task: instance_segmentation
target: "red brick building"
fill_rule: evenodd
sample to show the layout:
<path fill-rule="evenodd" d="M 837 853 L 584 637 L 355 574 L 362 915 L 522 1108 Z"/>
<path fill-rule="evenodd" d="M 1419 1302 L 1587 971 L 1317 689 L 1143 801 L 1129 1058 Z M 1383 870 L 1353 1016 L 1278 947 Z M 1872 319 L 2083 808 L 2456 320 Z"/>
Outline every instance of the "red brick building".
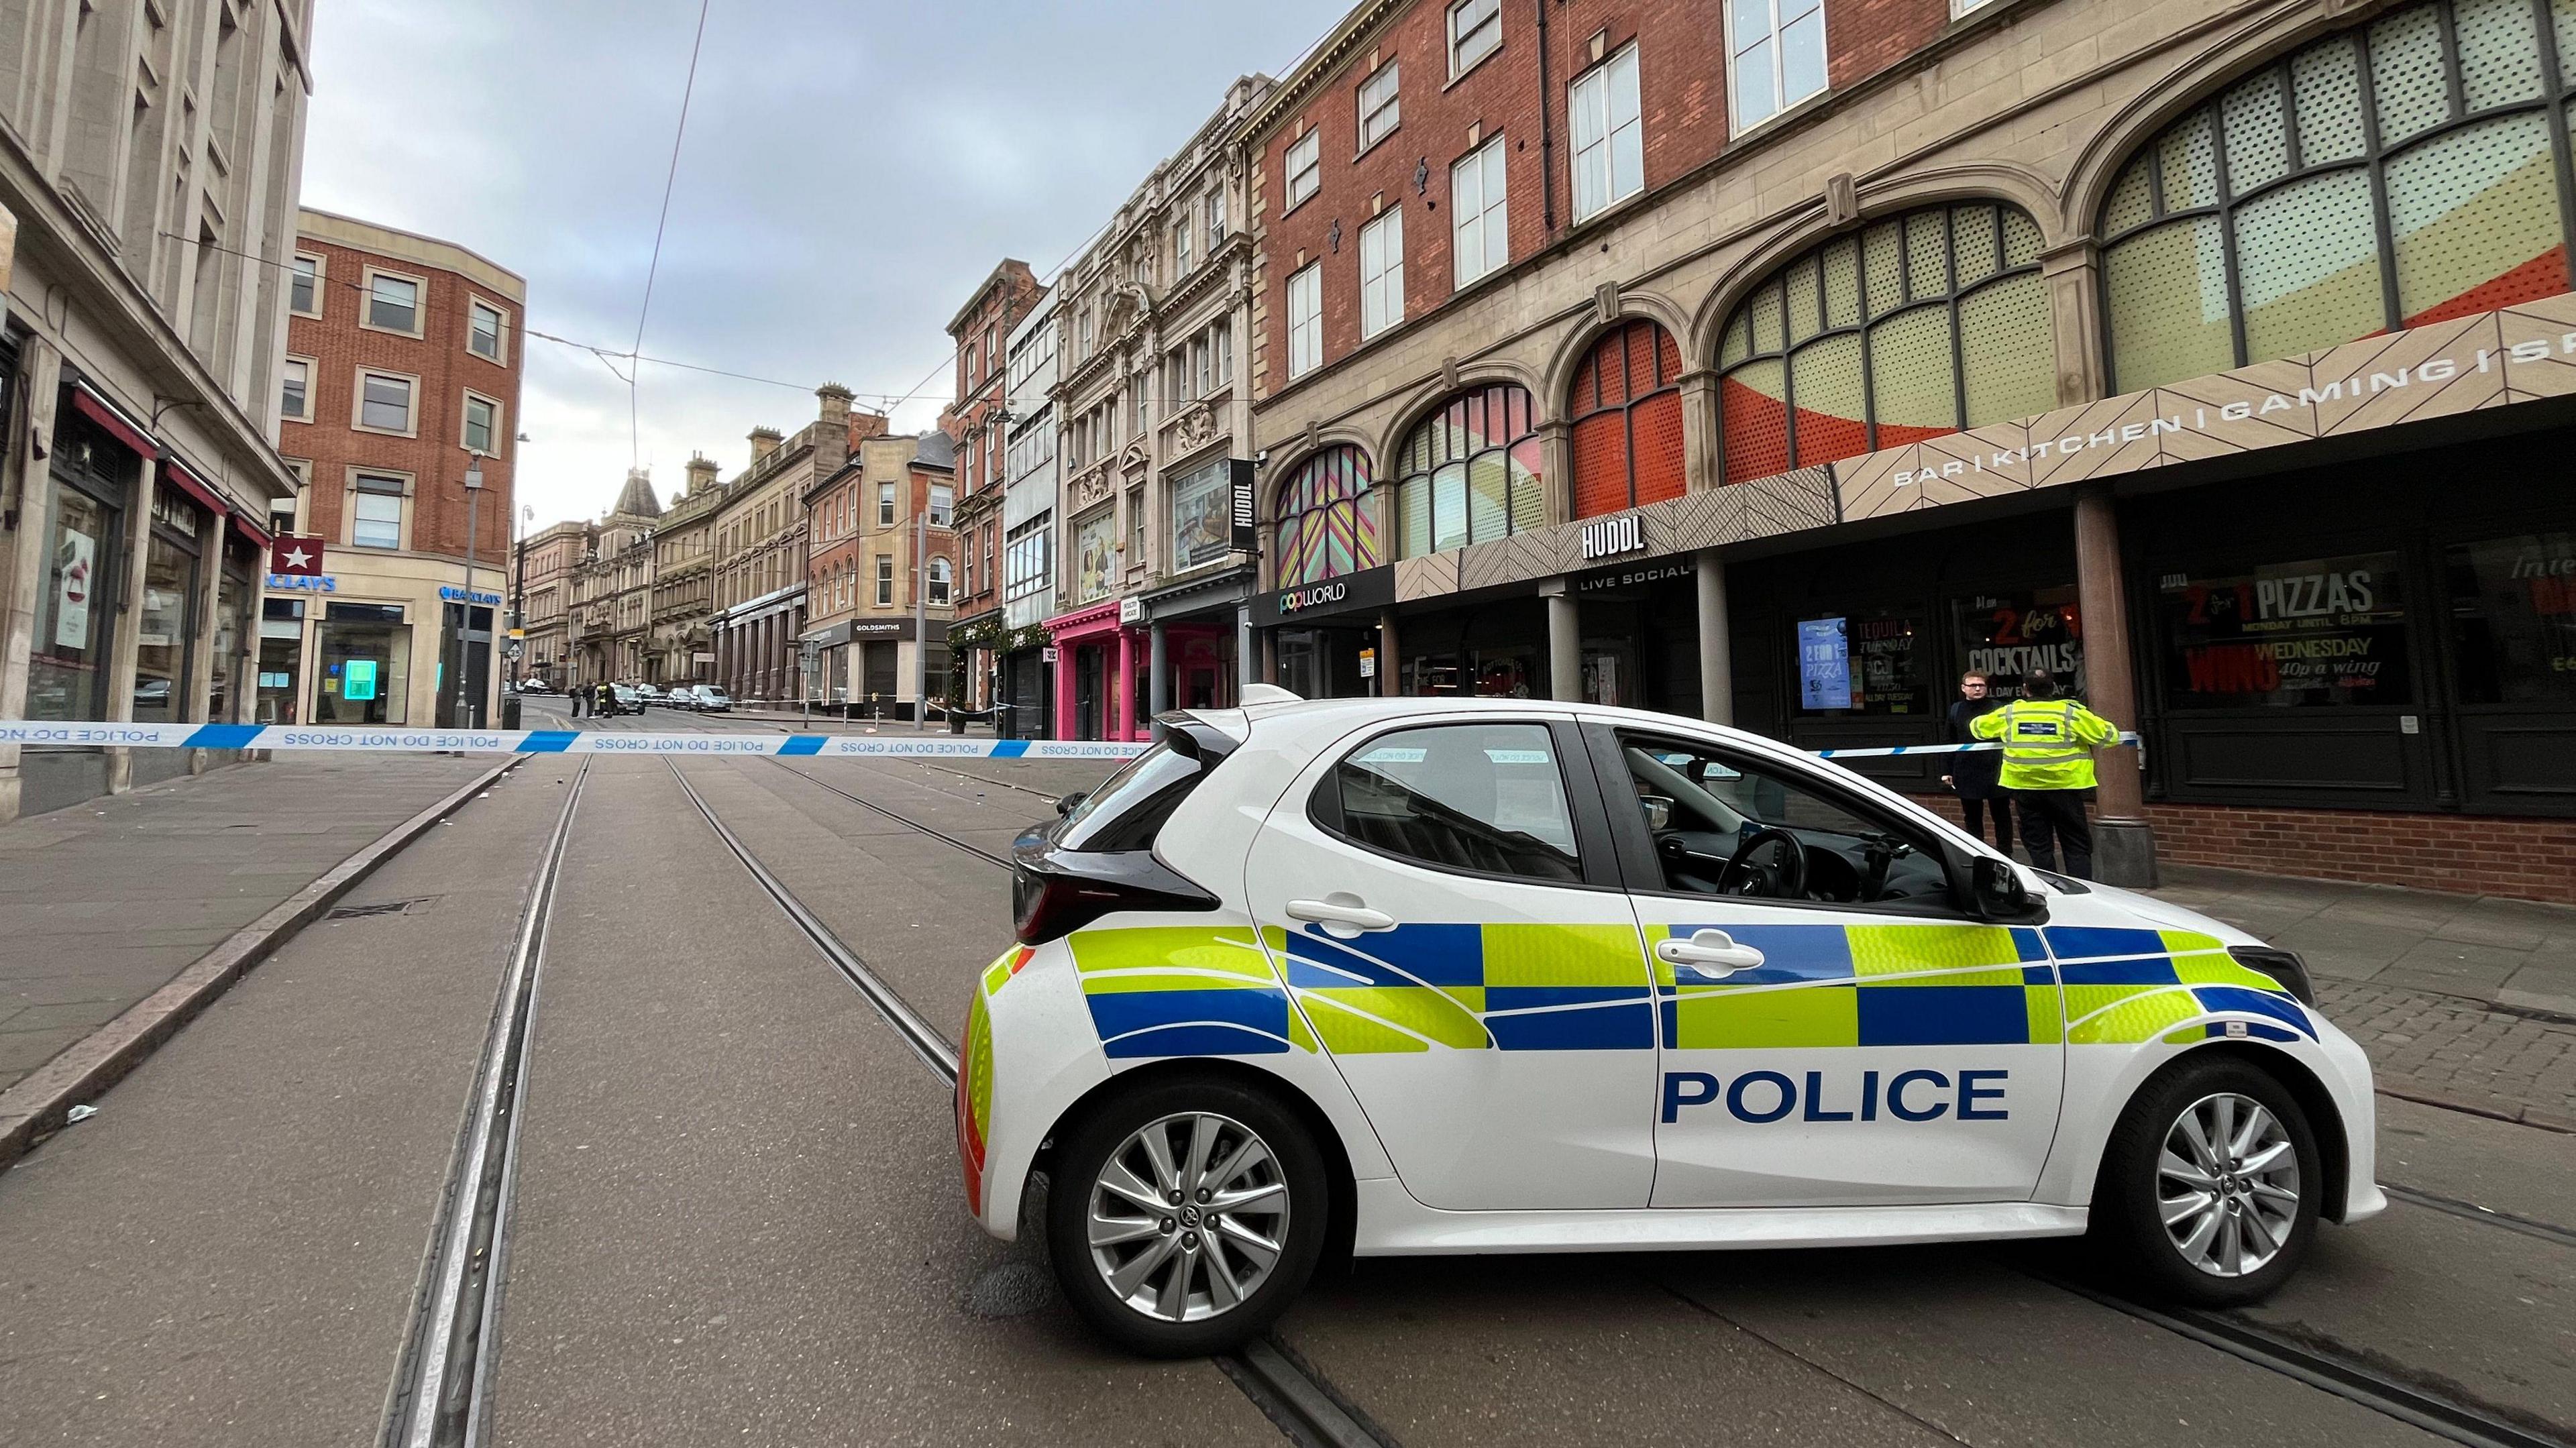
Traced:
<path fill-rule="evenodd" d="M 2576 901 L 2575 510 L 2554 480 L 2576 425 L 2576 147 L 2557 120 L 2576 95 L 2576 69 L 2550 67 L 2559 10 L 2540 0 L 2212 8 L 2179 0 L 1659 0 L 1643 5 L 1369 0 L 1354 7 L 1233 133 L 1252 190 L 1254 435 L 1262 473 L 1264 669 L 1293 689 L 1582 698 L 1731 722 L 1814 748 L 1943 744 L 1959 674 L 2048 668 L 2144 743 L 2104 753 L 2097 825 L 2103 879 L 2139 883 L 2167 860 Z M 1924 796 L 1941 795 L 1941 755 L 1916 749 L 1854 766 Z"/>
<path fill-rule="evenodd" d="M 457 669 L 464 669 L 471 723 L 494 719 L 501 671 L 494 666 L 494 627 L 510 560 L 525 288 L 522 278 L 455 244 L 308 209 L 300 217 L 281 396 L 279 448 L 305 484 L 296 500 L 278 505 L 277 529 L 321 539 L 325 562 L 319 578 L 270 577 L 261 626 L 259 718 L 276 722 L 458 724 Z M 468 490 L 466 473 L 479 462 L 480 490 Z M 467 586 L 469 532 L 474 576 Z"/>
<path fill-rule="evenodd" d="M 998 632 L 1001 621 L 1002 497 L 1005 484 L 1005 444 L 1013 408 L 1007 393 L 1008 339 L 1047 291 L 1024 261 L 1005 258 L 975 291 L 948 326 L 956 357 L 956 399 L 943 413 L 941 426 L 956 442 L 956 541 L 959 569 L 956 614 L 961 632 Z M 975 647 L 959 653 L 961 701 L 977 709 L 990 706 L 995 670 L 1004 662 L 991 647 Z M 1040 405 L 1044 399 L 1027 399 L 1016 409 L 1023 413 Z"/>

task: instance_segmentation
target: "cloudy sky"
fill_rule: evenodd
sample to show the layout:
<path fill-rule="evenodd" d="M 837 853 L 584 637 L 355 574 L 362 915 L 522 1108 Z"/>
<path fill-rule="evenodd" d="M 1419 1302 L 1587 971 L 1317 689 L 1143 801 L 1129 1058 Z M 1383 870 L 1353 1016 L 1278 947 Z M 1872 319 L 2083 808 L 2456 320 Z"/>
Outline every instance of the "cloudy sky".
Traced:
<path fill-rule="evenodd" d="M 792 389 L 644 365 L 639 384 L 640 451 L 666 501 L 694 449 L 737 471 L 756 423 L 791 431 L 813 417 L 812 386 L 835 379 L 862 394 L 923 392 L 894 416 L 901 429 L 928 426 L 954 388 L 944 324 L 1001 256 L 1019 256 L 1046 276 L 1211 112 L 1238 73 L 1278 73 L 1344 11 L 1344 0 L 941 0 L 712 0 L 642 352 L 795 384 Z M 322 0 L 314 26 L 314 90 L 302 186 L 306 204 L 458 242 L 529 279 L 529 327 L 622 353 L 632 347 L 699 6 L 687 0 Z M 590 352 L 534 338 L 527 341 L 519 489 L 540 523 L 604 511 L 631 461 L 628 387 Z"/>

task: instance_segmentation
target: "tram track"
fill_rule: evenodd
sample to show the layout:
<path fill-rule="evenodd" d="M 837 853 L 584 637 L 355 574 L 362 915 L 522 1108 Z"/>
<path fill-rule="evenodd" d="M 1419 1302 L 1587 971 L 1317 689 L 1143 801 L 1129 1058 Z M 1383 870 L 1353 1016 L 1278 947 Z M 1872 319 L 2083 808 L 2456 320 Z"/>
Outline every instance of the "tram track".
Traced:
<path fill-rule="evenodd" d="M 2468 1448 L 2570 1448 L 2576 1442 L 2548 1425 L 2520 1420 L 2494 1407 L 2435 1392 L 2345 1352 L 2328 1350 L 2226 1314 L 2146 1303 L 2051 1273 L 2030 1271 L 2038 1280 L 2144 1323 L 2155 1326 L 2248 1363 L 2281 1374 Z"/>
<path fill-rule="evenodd" d="M 527 1054 L 561 869 L 590 767 L 586 759 L 575 774 L 533 877 L 478 1066 L 468 1112 L 455 1149 L 415 1292 L 413 1314 L 387 1395 L 378 1441 L 382 1448 L 447 1448 L 480 1442 L 488 1416 L 517 1175 L 519 1133 L 526 1098 Z"/>
<path fill-rule="evenodd" d="M 954 1091 L 960 1066 L 957 1049 L 813 912 L 725 825 L 672 758 L 664 759 L 673 776 L 717 838 L 843 978 L 874 1007 L 948 1090 Z M 1290 1439 L 1306 1448 L 1398 1448 L 1392 1440 L 1344 1406 L 1343 1400 L 1280 1345 L 1265 1338 L 1214 1359 L 1214 1365 Z M 781 764 L 789 773 L 832 794 L 1006 870 L 1010 862 L 968 842 Z"/>

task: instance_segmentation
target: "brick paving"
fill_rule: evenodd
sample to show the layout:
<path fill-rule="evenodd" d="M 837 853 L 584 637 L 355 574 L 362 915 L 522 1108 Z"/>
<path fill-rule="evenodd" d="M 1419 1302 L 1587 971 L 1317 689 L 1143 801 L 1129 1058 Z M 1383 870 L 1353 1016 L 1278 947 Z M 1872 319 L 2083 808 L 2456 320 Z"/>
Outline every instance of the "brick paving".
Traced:
<path fill-rule="evenodd" d="M 2576 1024 L 2487 1009 L 2469 1000 L 2422 991 L 2321 978 L 2318 983 L 2319 1004 L 2331 1020 L 2361 1044 L 2371 1058 L 2380 1088 L 2396 1094 L 2470 1109 L 2561 1131 L 2576 1132 Z"/>

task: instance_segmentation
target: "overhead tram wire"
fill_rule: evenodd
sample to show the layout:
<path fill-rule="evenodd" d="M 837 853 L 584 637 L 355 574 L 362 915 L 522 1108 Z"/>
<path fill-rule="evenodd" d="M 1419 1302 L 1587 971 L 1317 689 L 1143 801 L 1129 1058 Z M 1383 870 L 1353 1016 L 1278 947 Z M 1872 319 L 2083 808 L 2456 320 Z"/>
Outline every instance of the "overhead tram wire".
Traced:
<path fill-rule="evenodd" d="M 634 341 L 627 354 L 630 358 L 640 353 L 667 223 L 668 211 L 676 181 L 676 169 L 685 135 L 695 75 L 702 48 L 704 31 L 712 0 L 701 0 L 701 12 L 693 38 L 692 50 L 662 198 Z M 630 399 L 630 466 L 640 465 L 640 406 L 637 382 L 641 369 L 631 364 L 626 378 Z"/>

